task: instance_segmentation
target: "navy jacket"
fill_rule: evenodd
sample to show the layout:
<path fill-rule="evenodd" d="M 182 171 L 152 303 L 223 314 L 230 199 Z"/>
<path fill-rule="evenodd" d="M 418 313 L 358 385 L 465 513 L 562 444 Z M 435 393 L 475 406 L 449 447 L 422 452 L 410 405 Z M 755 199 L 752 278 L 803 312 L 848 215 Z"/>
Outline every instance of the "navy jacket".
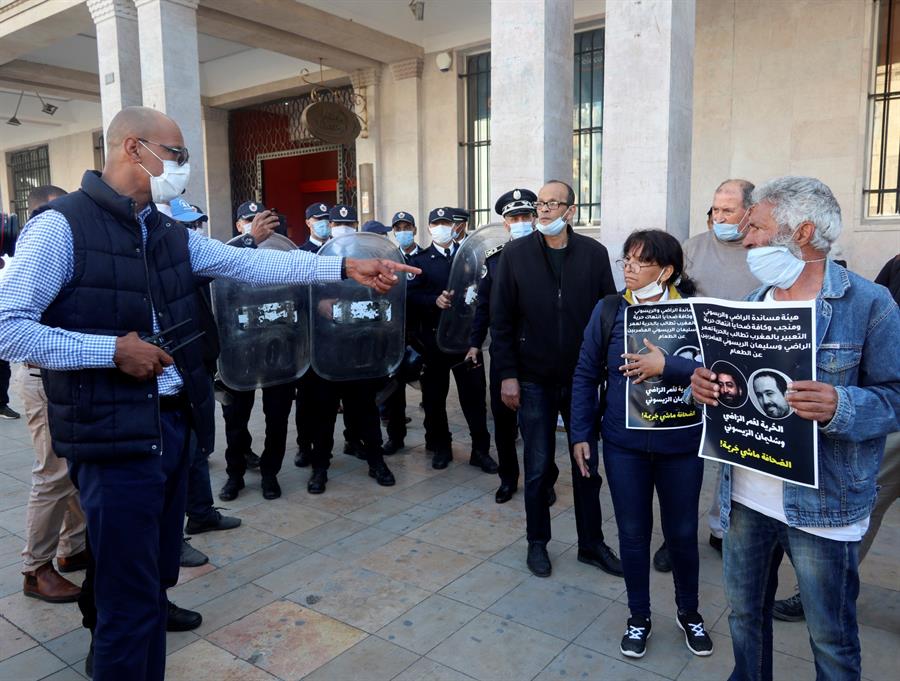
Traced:
<path fill-rule="evenodd" d="M 441 309 L 437 307 L 436 300 L 447 287 L 452 263 L 452 257 L 446 258 L 433 243 L 429 248 L 421 251 L 410 258 L 409 264 L 421 269 L 422 273 L 409 280 L 407 286 L 407 306 L 411 308 L 423 334 L 432 333 L 437 329 L 441 313 Z"/>
<path fill-rule="evenodd" d="M 476 309 L 473 320 L 469 345 L 472 347 L 481 348 L 486 339 L 490 323 L 490 299 L 495 276 L 505 244 L 501 244 L 490 253 L 485 262 L 486 271 L 479 283 L 477 291 Z"/>

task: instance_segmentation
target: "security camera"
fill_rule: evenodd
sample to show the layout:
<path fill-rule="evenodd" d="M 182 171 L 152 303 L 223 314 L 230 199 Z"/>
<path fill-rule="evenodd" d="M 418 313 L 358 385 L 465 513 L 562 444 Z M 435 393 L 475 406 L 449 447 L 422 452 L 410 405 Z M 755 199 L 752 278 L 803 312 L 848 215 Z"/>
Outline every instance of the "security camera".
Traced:
<path fill-rule="evenodd" d="M 452 58 L 449 52 L 441 52 L 436 55 L 435 59 L 435 63 L 440 72 L 447 72 L 451 69 L 452 63 Z"/>

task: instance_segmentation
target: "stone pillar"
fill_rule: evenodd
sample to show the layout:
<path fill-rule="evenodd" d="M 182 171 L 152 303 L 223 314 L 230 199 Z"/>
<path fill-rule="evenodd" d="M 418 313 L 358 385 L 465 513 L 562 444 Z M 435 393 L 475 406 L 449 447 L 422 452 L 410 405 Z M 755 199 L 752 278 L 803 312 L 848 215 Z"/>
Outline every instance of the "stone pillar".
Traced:
<path fill-rule="evenodd" d="M 372 214 L 376 218 L 386 219 L 379 203 L 381 196 L 380 184 L 382 175 L 380 171 L 381 158 L 380 137 L 380 105 L 381 95 L 380 90 L 381 70 L 373 68 L 354 71 L 350 75 L 351 83 L 354 91 L 358 96 L 354 111 L 365 120 L 362 133 L 356 140 L 357 178 L 361 180 L 363 173 L 360 169 L 363 165 L 370 164 L 373 169 L 374 181 L 372 187 L 368 188 L 369 196 L 364 195 L 366 188 L 360 185 L 358 212 L 362 222 L 364 214 Z"/>
<path fill-rule="evenodd" d="M 227 242 L 232 236 L 233 223 L 230 168 L 229 111 L 212 107 L 202 107 L 206 174 L 205 186 L 208 203 L 204 207 L 209 218 L 209 233 L 211 237 Z"/>
<path fill-rule="evenodd" d="M 491 3 L 491 119 L 490 184 L 492 198 L 514 187 L 530 188 L 537 192 L 546 179 L 559 179 L 571 184 L 573 173 L 573 65 L 574 43 L 574 0 L 515 0 Z"/>
<path fill-rule="evenodd" d="M 137 11 L 132 0 L 88 0 L 87 4 L 96 27 L 99 75 L 101 95 L 102 124 L 104 133 L 114 115 L 127 106 L 142 105 L 140 54 L 138 32 Z"/>
<path fill-rule="evenodd" d="M 605 43 L 601 214 L 602 238 L 613 260 L 618 258 L 625 238 L 636 227 L 664 228 L 682 241 L 689 235 L 689 222 L 692 128 L 693 61 L 695 26 L 695 0 L 618 0 L 607 3 Z M 622 273 L 616 272 L 620 284 Z"/>
<path fill-rule="evenodd" d="M 201 106 L 196 12 L 199 0 L 135 0 L 139 23 L 143 104 L 163 112 L 175 120 L 181 128 L 185 143 L 191 153 L 191 177 L 184 197 L 190 202 L 206 206 L 207 202 Z"/>

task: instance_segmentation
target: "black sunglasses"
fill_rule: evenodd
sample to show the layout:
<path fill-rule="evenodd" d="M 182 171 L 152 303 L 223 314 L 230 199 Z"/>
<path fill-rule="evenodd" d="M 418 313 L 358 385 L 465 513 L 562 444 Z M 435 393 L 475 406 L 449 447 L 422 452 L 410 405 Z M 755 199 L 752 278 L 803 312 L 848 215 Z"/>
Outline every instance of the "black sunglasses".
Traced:
<path fill-rule="evenodd" d="M 187 147 L 179 147 L 171 146 L 157 142 L 141 138 L 138 138 L 140 142 L 147 144 L 152 144 L 162 148 L 176 156 L 176 161 L 179 166 L 185 165 L 189 159 L 189 152 Z"/>

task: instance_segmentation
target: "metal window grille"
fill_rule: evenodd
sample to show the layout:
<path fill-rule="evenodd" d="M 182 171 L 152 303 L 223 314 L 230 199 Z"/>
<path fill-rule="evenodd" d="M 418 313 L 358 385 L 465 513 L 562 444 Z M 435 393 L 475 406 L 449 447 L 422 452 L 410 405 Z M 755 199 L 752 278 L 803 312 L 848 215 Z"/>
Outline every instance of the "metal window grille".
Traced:
<path fill-rule="evenodd" d="M 460 145 L 465 149 L 466 167 L 466 198 L 467 208 L 471 214 L 470 225 L 475 226 L 486 224 L 491 221 L 490 170 L 491 59 L 490 52 L 466 57 L 466 73 L 462 76 L 466 81 L 466 141 Z"/>
<path fill-rule="evenodd" d="M 604 29 L 600 28 L 576 34 L 574 56 L 573 163 L 573 184 L 580 204 L 574 220 L 578 224 L 599 224 L 600 214 L 603 80 L 604 70 Z"/>
<path fill-rule="evenodd" d="M 871 105 L 872 137 L 868 186 L 864 191 L 867 217 L 900 216 L 900 24 L 900 0 L 879 0 L 877 7 L 877 37 L 874 74 L 869 98 Z"/>
<path fill-rule="evenodd" d="M 48 150 L 48 146 L 44 145 L 9 153 L 7 164 L 10 170 L 13 184 L 13 201 L 14 209 L 19 218 L 20 224 L 24 224 L 28 216 L 28 195 L 34 188 L 50 184 L 50 170 Z"/>

